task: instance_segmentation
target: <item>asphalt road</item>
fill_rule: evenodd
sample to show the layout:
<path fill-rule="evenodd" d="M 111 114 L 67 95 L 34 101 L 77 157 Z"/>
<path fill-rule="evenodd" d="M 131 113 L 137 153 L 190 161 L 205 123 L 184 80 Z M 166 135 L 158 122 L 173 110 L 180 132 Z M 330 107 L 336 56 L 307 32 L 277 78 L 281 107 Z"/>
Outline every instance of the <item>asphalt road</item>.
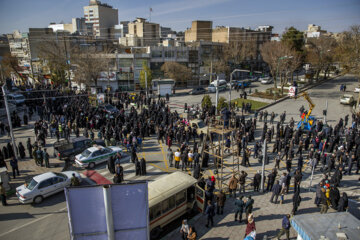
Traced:
<path fill-rule="evenodd" d="M 46 239 L 54 239 L 56 240 L 69 239 L 68 221 L 64 193 L 59 193 L 49 198 L 39 205 L 34 205 L 30 204 L 26 205 L 19 204 L 14 196 L 8 200 L 10 206 L 6 207 L 0 207 L 0 239 L 35 239 L 39 240 Z M 326 100 L 328 101 L 328 123 L 333 124 L 343 117 L 351 112 L 351 107 L 340 105 L 339 98 L 343 93 L 338 90 L 341 83 L 346 83 L 349 92 L 353 92 L 354 88 L 357 84 L 356 79 L 347 76 L 333 80 L 307 91 L 316 105 L 313 114 L 321 119 Z M 144 150 L 139 153 L 139 157 L 145 157 L 150 168 L 148 176 L 143 177 L 147 180 L 154 180 L 162 175 L 176 170 L 169 166 L 166 160 L 166 148 L 165 144 L 160 144 L 153 138 L 144 141 Z M 287 121 L 292 117 L 297 120 L 299 114 L 298 110 L 303 104 L 307 109 L 307 102 L 302 99 L 295 100 L 289 99 L 268 108 L 269 112 L 273 111 L 280 115 L 285 110 L 287 113 Z M 173 109 L 180 109 L 186 101 L 187 105 L 195 104 L 200 104 L 203 95 L 187 96 L 171 97 L 170 102 Z M 125 180 L 130 180 L 141 179 L 134 176 L 134 170 L 130 163 L 129 167 L 125 170 Z M 18 139 L 20 138 L 25 139 L 31 134 L 31 130 L 26 131 L 18 131 L 16 134 Z M 104 176 L 111 179 L 104 165 L 99 165 L 96 169 Z M 228 99 L 228 91 L 219 94 Z M 239 96 L 233 91 L 232 98 Z M 216 94 L 210 94 L 214 100 Z M 260 87 L 267 88 L 268 86 L 261 85 Z"/>

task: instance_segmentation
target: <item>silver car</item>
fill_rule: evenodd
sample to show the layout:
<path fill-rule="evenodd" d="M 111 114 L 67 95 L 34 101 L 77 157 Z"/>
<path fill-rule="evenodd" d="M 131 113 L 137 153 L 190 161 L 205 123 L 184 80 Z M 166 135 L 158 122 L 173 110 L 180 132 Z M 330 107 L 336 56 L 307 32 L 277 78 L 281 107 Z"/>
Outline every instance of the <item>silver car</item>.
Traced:
<path fill-rule="evenodd" d="M 42 202 L 44 198 L 48 197 L 59 192 L 63 191 L 65 187 L 67 187 L 71 185 L 72 174 L 76 174 L 75 175 L 81 183 L 81 178 L 80 174 L 74 171 L 66 171 L 60 173 L 50 172 L 44 173 L 36 176 L 32 178 L 30 182 L 20 186 L 16 188 L 16 194 L 18 198 L 21 203 L 34 203 L 38 204 Z"/>

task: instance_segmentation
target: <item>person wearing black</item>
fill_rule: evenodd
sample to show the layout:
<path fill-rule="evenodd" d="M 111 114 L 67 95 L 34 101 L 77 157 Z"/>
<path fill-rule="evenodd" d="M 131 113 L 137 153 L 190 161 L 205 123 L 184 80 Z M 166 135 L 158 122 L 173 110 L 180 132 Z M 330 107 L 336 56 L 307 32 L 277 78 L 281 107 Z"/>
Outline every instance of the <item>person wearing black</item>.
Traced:
<path fill-rule="evenodd" d="M 226 199 L 226 196 L 222 189 L 216 196 L 217 210 L 217 214 L 220 215 L 218 214 L 223 214 L 224 207 Z"/>
<path fill-rule="evenodd" d="M 343 192 L 343 194 L 339 201 L 338 208 L 337 207 L 338 212 L 343 212 L 348 210 L 348 197 L 346 193 L 347 192 Z"/>
<path fill-rule="evenodd" d="M 235 207 L 236 205 L 235 212 L 235 221 L 237 221 L 237 217 L 239 214 L 239 223 L 241 223 L 242 219 L 242 215 L 244 210 L 245 204 L 243 200 L 242 201 L 243 197 L 244 196 L 240 196 L 239 198 L 235 200 Z"/>
<path fill-rule="evenodd" d="M 23 145 L 22 146 L 22 142 L 20 142 L 18 146 L 19 154 L 20 154 L 20 158 L 23 159 L 25 158 L 25 149 Z"/>
<path fill-rule="evenodd" d="M 301 201 L 300 193 L 300 189 L 296 189 L 293 197 L 293 204 L 292 215 L 295 215 L 297 211 Z"/>
<path fill-rule="evenodd" d="M 272 190 L 272 195 L 270 201 L 272 204 L 273 202 L 274 196 L 275 198 L 275 204 L 277 204 L 279 195 L 280 195 L 282 187 L 279 183 L 279 179 L 278 181 L 277 179 L 274 185 L 271 190 Z"/>
<path fill-rule="evenodd" d="M 332 185 L 331 184 L 329 195 L 330 200 L 331 204 L 331 207 L 336 210 L 338 209 L 338 205 L 340 198 L 340 193 L 337 187 L 336 187 Z"/>
<path fill-rule="evenodd" d="M 196 165 L 195 166 L 193 172 L 193 176 L 195 179 L 199 179 L 200 177 L 201 169 L 199 164 L 198 164 Z"/>
<path fill-rule="evenodd" d="M 271 173 L 268 175 L 268 179 L 266 191 L 271 191 L 274 184 L 277 173 L 276 175 L 276 169 L 273 169 Z"/>
<path fill-rule="evenodd" d="M 140 174 L 141 176 L 145 176 L 146 174 L 146 163 L 145 158 L 141 158 L 140 163 Z"/>
<path fill-rule="evenodd" d="M 12 157 L 11 161 L 10 159 L 10 164 L 12 168 L 13 176 L 14 180 L 16 178 L 15 173 L 16 170 L 18 176 L 20 176 L 20 173 L 19 172 L 17 159 L 14 157 Z"/>
<path fill-rule="evenodd" d="M 112 156 L 108 159 L 107 164 L 107 166 L 110 173 L 113 174 L 115 173 L 115 161 L 114 156 Z"/>
<path fill-rule="evenodd" d="M 295 192 L 299 190 L 300 190 L 300 184 L 302 179 L 302 175 L 300 170 L 298 170 L 300 169 L 296 170 L 296 172 L 294 176 L 294 190 Z"/>
<path fill-rule="evenodd" d="M 27 143 L 27 148 L 29 155 L 30 159 L 32 156 L 32 150 L 33 146 L 32 146 L 30 138 L 28 138 Z"/>
<path fill-rule="evenodd" d="M 255 192 L 259 192 L 259 188 L 261 183 L 261 178 L 260 171 L 259 171 L 255 174 L 253 182 L 254 190 Z"/>
<path fill-rule="evenodd" d="M 0 182 L 0 194 L 2 202 L 3 207 L 4 206 L 7 206 L 6 197 L 6 191 L 3 185 L 3 182 Z"/>
<path fill-rule="evenodd" d="M 136 176 L 142 175 L 141 174 L 141 168 L 140 163 L 137 157 L 135 160 L 135 168 Z"/>
<path fill-rule="evenodd" d="M 211 226 L 215 226 L 214 225 L 213 217 L 215 216 L 215 208 L 211 201 L 209 200 L 208 199 L 207 206 L 205 212 L 205 213 L 207 216 L 207 224 L 205 225 L 208 229 L 211 222 Z"/>

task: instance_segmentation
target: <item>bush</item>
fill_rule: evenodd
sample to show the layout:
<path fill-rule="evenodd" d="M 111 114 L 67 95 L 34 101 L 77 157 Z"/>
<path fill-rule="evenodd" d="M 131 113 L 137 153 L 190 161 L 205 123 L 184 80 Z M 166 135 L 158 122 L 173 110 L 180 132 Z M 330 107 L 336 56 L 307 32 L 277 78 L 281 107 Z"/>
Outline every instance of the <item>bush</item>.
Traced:
<path fill-rule="evenodd" d="M 211 97 L 209 95 L 205 95 L 202 100 L 201 105 L 201 106 L 203 109 L 207 108 L 211 108 L 212 104 Z"/>
<path fill-rule="evenodd" d="M 255 89 L 255 93 L 258 93 L 258 89 Z"/>
<path fill-rule="evenodd" d="M 228 108 L 228 104 L 227 100 L 223 97 L 220 97 L 218 101 L 218 103 L 217 110 L 220 111 L 224 108 L 226 108 L 224 107 Z"/>

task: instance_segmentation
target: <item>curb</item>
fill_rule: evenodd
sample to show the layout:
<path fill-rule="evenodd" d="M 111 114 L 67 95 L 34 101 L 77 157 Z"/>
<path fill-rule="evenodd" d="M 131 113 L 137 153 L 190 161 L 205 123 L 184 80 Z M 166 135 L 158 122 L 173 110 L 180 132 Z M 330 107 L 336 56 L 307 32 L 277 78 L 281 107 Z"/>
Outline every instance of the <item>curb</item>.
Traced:
<path fill-rule="evenodd" d="M 311 85 L 303 88 L 304 89 L 299 90 L 298 94 L 299 93 L 300 93 L 313 88 L 318 86 L 328 81 L 330 81 L 342 75 L 339 75 L 334 77 L 326 79 L 325 79 L 321 81 Z M 275 101 L 275 102 L 269 104 L 261 108 L 257 109 L 257 111 L 260 111 L 267 108 L 272 106 L 276 104 L 286 100 L 290 98 L 291 97 L 287 96 L 285 97 L 284 97 Z"/>

